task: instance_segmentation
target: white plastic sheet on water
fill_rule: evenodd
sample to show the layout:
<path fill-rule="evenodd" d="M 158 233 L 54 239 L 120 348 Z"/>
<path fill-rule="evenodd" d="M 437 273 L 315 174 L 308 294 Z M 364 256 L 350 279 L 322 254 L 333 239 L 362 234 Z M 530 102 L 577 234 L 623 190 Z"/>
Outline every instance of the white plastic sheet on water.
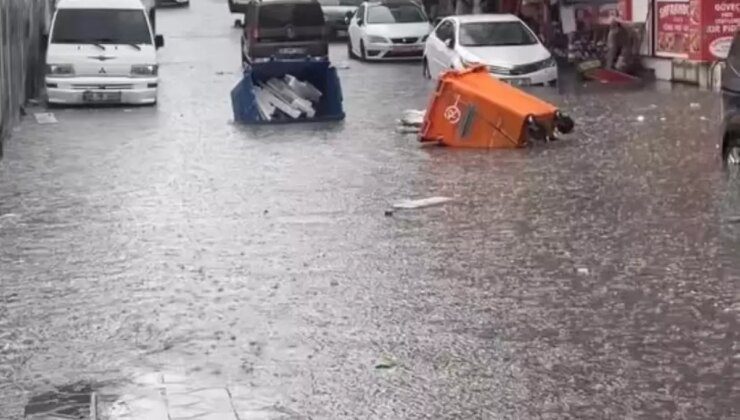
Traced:
<path fill-rule="evenodd" d="M 53 113 L 35 113 L 34 116 L 38 124 L 54 124 L 58 123 L 58 121 Z"/>
<path fill-rule="evenodd" d="M 394 209 L 404 210 L 411 209 L 416 209 L 434 206 L 444 204 L 452 201 L 454 199 L 447 197 L 437 196 L 427 198 L 412 200 L 405 200 L 397 203 L 393 205 Z"/>

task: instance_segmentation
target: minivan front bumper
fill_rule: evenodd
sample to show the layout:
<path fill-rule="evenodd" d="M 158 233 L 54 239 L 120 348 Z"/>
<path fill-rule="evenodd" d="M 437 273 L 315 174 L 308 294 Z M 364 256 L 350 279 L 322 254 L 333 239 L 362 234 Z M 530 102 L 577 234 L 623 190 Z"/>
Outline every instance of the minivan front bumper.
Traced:
<path fill-rule="evenodd" d="M 91 95 L 109 95 L 114 96 L 118 99 L 108 103 L 139 105 L 153 104 L 157 102 L 158 77 L 142 78 L 118 77 L 49 77 L 45 79 L 47 94 L 47 99 L 50 104 L 96 104 L 97 102 L 89 100 Z"/>

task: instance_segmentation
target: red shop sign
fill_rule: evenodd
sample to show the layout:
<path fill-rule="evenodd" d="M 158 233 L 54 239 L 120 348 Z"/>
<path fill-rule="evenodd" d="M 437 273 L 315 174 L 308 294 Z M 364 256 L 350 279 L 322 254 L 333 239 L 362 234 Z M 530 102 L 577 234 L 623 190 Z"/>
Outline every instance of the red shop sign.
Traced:
<path fill-rule="evenodd" d="M 668 57 L 687 58 L 689 53 L 690 26 L 689 11 L 690 13 L 689 0 L 670 0 L 672 1 L 656 0 L 655 27 L 656 29 L 655 52 L 657 56 Z"/>
<path fill-rule="evenodd" d="M 701 46 L 701 57 L 705 60 L 710 60 L 723 59 L 727 57 L 734 34 L 740 29 L 740 0 L 702 0 L 703 28 L 703 34 Z"/>

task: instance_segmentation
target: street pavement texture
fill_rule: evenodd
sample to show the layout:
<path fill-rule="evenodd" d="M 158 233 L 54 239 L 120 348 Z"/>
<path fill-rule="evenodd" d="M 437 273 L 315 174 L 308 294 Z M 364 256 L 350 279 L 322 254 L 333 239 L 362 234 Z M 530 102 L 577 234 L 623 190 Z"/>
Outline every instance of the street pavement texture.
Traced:
<path fill-rule="evenodd" d="M 733 419 L 739 415 L 738 281 L 740 273 L 740 177 L 722 170 L 717 149 L 718 95 L 683 86 L 657 85 L 638 91 L 581 90 L 563 94 L 542 87 L 532 90 L 572 113 L 578 125 L 574 134 L 554 143 L 513 151 L 458 150 L 423 146 L 394 128 L 404 109 L 425 107 L 434 84 L 422 79 L 419 64 L 366 64 L 354 62 L 340 72 L 348 117 L 344 123 L 242 127 L 232 122 L 229 92 L 239 79 L 239 34 L 223 0 L 192 0 L 191 8 L 161 10 L 158 24 L 168 43 L 161 53 L 161 95 L 157 108 L 53 109 L 57 124 L 41 124 L 27 117 L 7 144 L 0 170 L 0 418 L 198 419 L 350 419 Z M 451 203 L 385 215 L 395 202 L 434 196 L 452 197 Z M 347 62 L 345 45 L 330 49 L 334 63 Z"/>

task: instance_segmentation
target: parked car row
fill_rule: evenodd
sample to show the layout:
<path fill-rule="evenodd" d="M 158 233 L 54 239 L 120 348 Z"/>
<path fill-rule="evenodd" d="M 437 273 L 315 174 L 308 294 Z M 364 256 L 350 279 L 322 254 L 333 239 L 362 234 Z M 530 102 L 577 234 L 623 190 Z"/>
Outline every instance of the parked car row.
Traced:
<path fill-rule="evenodd" d="M 541 84 L 554 84 L 557 79 L 557 66 L 553 57 L 530 28 L 513 14 L 452 16 L 442 19 L 434 28 L 419 5 L 411 0 L 391 0 L 382 2 L 365 2 L 349 19 L 348 54 L 350 58 L 359 58 L 364 60 L 407 59 L 421 59 L 424 77 L 433 78 L 450 69 L 461 69 L 477 65 L 486 65 L 492 76 L 518 85 Z"/>
<path fill-rule="evenodd" d="M 328 55 L 328 33 L 342 35 L 347 32 L 347 53 L 349 58 L 372 61 L 391 60 L 419 60 L 422 64 L 423 76 L 435 78 L 448 69 L 460 69 L 477 65 L 486 65 L 492 76 L 518 85 L 541 84 L 554 84 L 557 79 L 557 67 L 554 59 L 531 29 L 514 15 L 483 15 L 446 17 L 434 26 L 416 0 L 394 0 L 364 1 L 355 6 L 359 0 L 228 0 L 230 11 L 244 14 L 241 56 L 244 65 L 267 60 L 300 57 L 324 57 Z"/>

